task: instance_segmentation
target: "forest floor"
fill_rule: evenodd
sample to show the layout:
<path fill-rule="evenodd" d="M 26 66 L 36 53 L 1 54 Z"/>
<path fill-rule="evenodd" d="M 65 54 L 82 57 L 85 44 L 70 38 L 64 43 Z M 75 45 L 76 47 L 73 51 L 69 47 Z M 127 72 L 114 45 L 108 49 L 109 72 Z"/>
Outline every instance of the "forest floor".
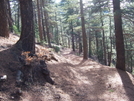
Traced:
<path fill-rule="evenodd" d="M 58 60 L 58 62 L 53 60 L 47 62 L 48 68 L 50 71 L 50 75 L 53 80 L 54 80 L 55 84 L 53 85 L 47 83 L 40 85 L 32 85 L 28 88 L 21 91 L 23 92 L 20 99 L 19 100 L 14 98 L 12 98 L 12 95 L 18 88 L 15 86 L 16 72 L 14 68 L 19 67 L 19 63 L 15 61 L 14 52 L 10 48 L 16 43 L 19 38 L 16 36 L 12 34 L 11 33 L 8 39 L 0 37 L 0 75 L 7 75 L 7 79 L 4 83 L 0 83 L 0 101 L 13 101 L 11 100 L 18 101 L 70 101 L 134 101 L 134 79 L 133 77 L 130 73 L 122 71 L 112 67 L 102 65 L 102 64 L 96 62 L 91 59 L 85 60 L 82 59 L 82 57 L 74 55 L 74 53 L 69 49 L 64 49 L 59 53 L 53 53 L 54 55 Z M 43 49 L 45 47 L 39 46 Z"/>

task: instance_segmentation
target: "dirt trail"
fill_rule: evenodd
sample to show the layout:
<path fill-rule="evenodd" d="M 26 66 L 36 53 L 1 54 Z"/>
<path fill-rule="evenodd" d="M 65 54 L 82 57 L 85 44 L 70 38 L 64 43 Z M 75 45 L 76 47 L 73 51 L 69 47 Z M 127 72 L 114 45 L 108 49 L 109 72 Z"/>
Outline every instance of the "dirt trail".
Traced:
<path fill-rule="evenodd" d="M 20 101 L 134 101 L 134 79 L 131 74 L 118 70 L 114 68 L 102 65 L 96 62 L 91 59 L 85 60 L 82 59 L 82 57 L 74 55 L 72 51 L 69 49 L 65 49 L 60 53 L 58 54 L 54 53 L 55 56 L 58 60 L 58 62 L 53 60 L 48 62 L 47 61 L 48 68 L 50 71 L 52 79 L 55 81 L 56 85 L 51 85 L 48 83 L 40 85 L 35 85 L 25 90 L 23 90 L 23 94 L 21 97 Z M 8 39 L 2 38 L 0 36 L 0 74 L 7 74 L 8 76 L 8 80 L 5 85 L 6 88 L 5 91 L 0 91 L 0 101 L 12 101 L 10 97 L 10 94 L 16 89 L 15 84 L 15 72 L 12 68 L 16 66 L 19 66 L 19 63 L 15 63 L 14 58 L 13 56 L 12 58 L 11 52 L 9 49 L 18 39 L 18 37 L 11 35 L 12 36 Z M 17 101 L 19 100 L 14 100 Z"/>
<path fill-rule="evenodd" d="M 62 54 L 61 59 L 59 57 L 59 63 L 50 63 L 50 65 L 49 66 L 51 71 L 55 71 L 52 73 L 56 73 L 57 75 L 57 77 L 55 77 L 55 80 L 60 88 L 69 95 L 72 101 L 134 101 L 134 85 L 133 87 L 134 81 L 131 75 L 128 73 L 118 70 L 117 70 L 114 68 L 102 65 L 92 60 L 93 59 L 84 60 L 80 57 L 73 54 L 72 53 L 68 48 L 61 53 Z M 58 73 L 59 74 L 61 75 L 58 76 Z"/>

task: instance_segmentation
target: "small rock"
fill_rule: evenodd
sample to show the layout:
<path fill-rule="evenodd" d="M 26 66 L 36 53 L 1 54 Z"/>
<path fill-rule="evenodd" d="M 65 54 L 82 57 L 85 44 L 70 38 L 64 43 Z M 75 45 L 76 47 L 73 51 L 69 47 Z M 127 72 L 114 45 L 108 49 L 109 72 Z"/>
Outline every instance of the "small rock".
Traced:
<path fill-rule="evenodd" d="M 59 94 L 55 94 L 54 97 L 56 99 L 60 99 L 61 98 Z"/>
<path fill-rule="evenodd" d="M 4 76 L 0 76 L 0 81 L 4 81 L 7 80 L 7 75 L 2 75 Z"/>

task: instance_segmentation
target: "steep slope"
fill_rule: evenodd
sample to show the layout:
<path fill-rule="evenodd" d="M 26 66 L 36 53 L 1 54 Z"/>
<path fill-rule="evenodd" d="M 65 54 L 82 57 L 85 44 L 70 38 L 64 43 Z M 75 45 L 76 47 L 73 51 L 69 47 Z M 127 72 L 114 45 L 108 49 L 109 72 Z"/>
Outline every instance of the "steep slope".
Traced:
<path fill-rule="evenodd" d="M 20 99 L 22 101 L 134 101 L 134 80 L 131 74 L 128 73 L 114 68 L 102 65 L 92 60 L 93 59 L 84 60 L 80 57 L 73 54 L 70 49 L 65 49 L 60 53 L 58 54 L 54 53 L 54 55 L 58 60 L 58 62 L 53 60 L 51 61 L 47 61 L 48 68 L 50 71 L 52 79 L 55 81 L 55 85 L 52 85 L 48 83 L 42 84 L 43 85 L 38 84 L 29 86 L 29 87 L 22 90 L 23 93 Z M 8 80 L 2 84 L 0 82 L 0 101 L 8 101 L 13 100 L 18 101 L 18 99 L 13 99 L 11 95 L 14 92 L 18 89 L 15 84 L 15 77 L 16 72 L 13 68 L 22 65 L 15 61 L 16 60 L 10 48 L 18 39 L 18 37 L 12 34 L 11 34 L 9 39 L 1 38 L 0 36 L 0 74 L 2 75 L 6 74 L 8 76 Z M 39 48 L 41 52 L 44 47 L 40 46 L 39 46 L 38 45 L 38 50 Z"/>

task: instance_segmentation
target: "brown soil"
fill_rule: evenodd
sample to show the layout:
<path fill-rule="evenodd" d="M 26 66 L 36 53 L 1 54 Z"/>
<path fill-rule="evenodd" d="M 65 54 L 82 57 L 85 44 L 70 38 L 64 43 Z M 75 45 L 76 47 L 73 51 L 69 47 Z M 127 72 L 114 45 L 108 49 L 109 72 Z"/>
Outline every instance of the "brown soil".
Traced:
<path fill-rule="evenodd" d="M 82 57 L 74 55 L 74 53 L 69 49 L 65 49 L 60 53 L 58 54 L 54 53 L 55 56 L 58 60 L 58 62 L 53 60 L 47 62 L 48 68 L 50 71 L 52 79 L 54 80 L 56 84 L 54 85 L 48 84 L 50 83 L 45 83 L 41 85 L 35 84 L 37 85 L 32 85 L 22 90 L 22 95 L 20 99 L 12 98 L 12 94 L 19 88 L 15 86 L 16 72 L 16 68 L 20 67 L 20 63 L 15 60 L 17 60 L 15 57 L 15 53 L 13 49 L 11 49 L 12 45 L 16 43 L 16 42 L 19 38 L 16 36 L 10 33 L 10 37 L 8 39 L 0 37 L 0 75 L 7 75 L 8 77 L 7 81 L 0 83 L 0 101 L 11 101 L 9 100 L 22 101 L 134 101 L 134 79 L 132 75 L 130 73 L 115 69 L 115 68 L 110 67 L 102 65 L 96 62 L 91 59 L 85 60 L 82 59 Z M 38 48 L 45 48 L 43 47 L 38 45 Z"/>

